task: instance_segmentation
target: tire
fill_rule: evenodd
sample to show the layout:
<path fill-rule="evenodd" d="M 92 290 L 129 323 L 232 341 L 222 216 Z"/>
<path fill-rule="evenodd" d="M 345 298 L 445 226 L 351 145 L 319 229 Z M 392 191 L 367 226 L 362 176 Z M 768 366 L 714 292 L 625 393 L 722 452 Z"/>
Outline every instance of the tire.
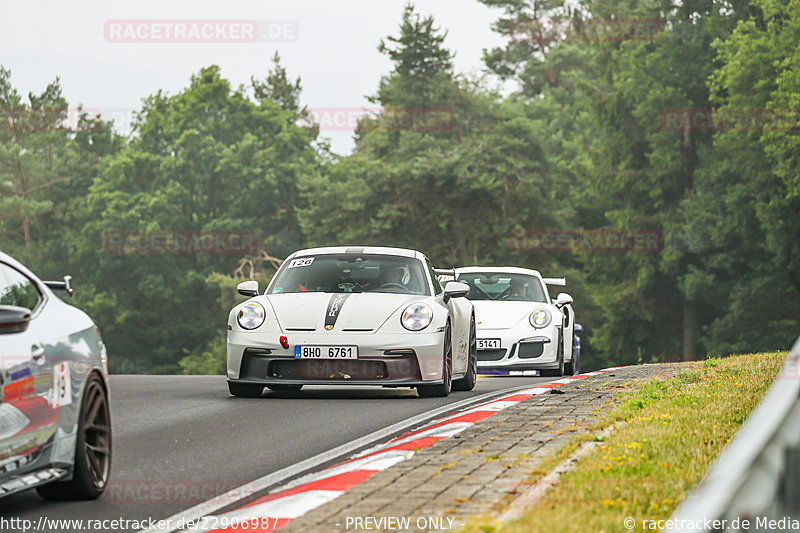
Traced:
<path fill-rule="evenodd" d="M 477 345 L 475 319 L 473 315 L 471 319 L 470 328 L 470 340 L 467 372 L 464 378 L 454 381 L 452 385 L 452 390 L 459 391 L 470 391 L 474 389 L 477 381 Z"/>
<path fill-rule="evenodd" d="M 559 365 L 556 376 L 561 377 L 565 375 L 565 363 L 564 358 L 563 339 L 561 335 L 559 335 L 559 344 L 558 355 Z"/>
<path fill-rule="evenodd" d="M 573 353 L 573 358 L 571 362 L 566 364 L 565 368 L 567 375 L 576 375 L 580 373 L 580 356 Z"/>
<path fill-rule="evenodd" d="M 574 342 L 574 332 L 572 340 L 573 345 L 573 349 L 572 360 L 568 363 L 565 366 L 566 373 L 569 375 L 576 375 L 580 373 L 580 354 L 579 350 L 576 354 Z"/>
<path fill-rule="evenodd" d="M 560 334 L 559 334 L 557 355 L 558 361 L 558 368 L 553 370 L 542 371 L 541 374 L 543 376 L 556 377 L 560 377 L 564 376 L 565 372 L 565 367 L 563 347 L 563 342 Z"/>
<path fill-rule="evenodd" d="M 261 396 L 264 387 L 260 385 L 236 383 L 228 382 L 228 386 L 230 394 L 237 397 L 252 398 L 256 398 Z"/>
<path fill-rule="evenodd" d="M 448 322 L 445 328 L 443 358 L 443 383 L 435 385 L 417 385 L 417 390 L 418 396 L 423 398 L 438 397 L 448 397 L 452 388 L 452 339 L 450 322 Z"/>
<path fill-rule="evenodd" d="M 82 398 L 77 428 L 75 456 L 71 481 L 57 482 L 37 487 L 37 491 L 43 498 L 51 500 L 89 500 L 96 499 L 102 495 L 108 482 L 111 463 L 112 437 L 108 397 L 103 383 L 96 375 L 92 375 L 87 381 Z"/>
<path fill-rule="evenodd" d="M 300 391 L 304 385 L 278 384 L 276 385 L 267 385 L 267 388 L 272 391 L 281 392 L 290 392 L 288 391 L 295 392 Z"/>

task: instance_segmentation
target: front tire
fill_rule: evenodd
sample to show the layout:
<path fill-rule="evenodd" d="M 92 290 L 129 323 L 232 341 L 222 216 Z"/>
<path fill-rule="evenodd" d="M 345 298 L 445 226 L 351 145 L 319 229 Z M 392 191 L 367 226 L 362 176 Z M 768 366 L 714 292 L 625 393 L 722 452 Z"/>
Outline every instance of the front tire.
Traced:
<path fill-rule="evenodd" d="M 580 352 L 575 350 L 574 341 L 574 337 L 573 339 L 572 360 L 566 364 L 566 371 L 568 375 L 576 375 L 580 373 Z"/>
<path fill-rule="evenodd" d="M 559 336 L 559 355 L 558 353 L 559 366 L 557 372 L 557 377 L 561 377 L 565 375 L 565 366 L 564 355 L 563 340 L 562 336 Z"/>
<path fill-rule="evenodd" d="M 443 363 L 443 383 L 435 385 L 420 385 L 416 387 L 418 396 L 423 398 L 436 397 L 445 397 L 449 396 L 452 386 L 452 340 L 450 323 L 448 322 L 445 329 Z"/>
<path fill-rule="evenodd" d="M 477 381 L 477 344 L 475 320 L 473 315 L 470 325 L 470 340 L 468 360 L 468 366 L 466 375 L 462 378 L 453 382 L 452 390 L 459 391 L 470 391 L 474 389 Z"/>
<path fill-rule="evenodd" d="M 228 386 L 230 394 L 236 397 L 253 398 L 260 397 L 263 391 L 263 386 L 259 385 L 238 383 L 228 382 Z"/>
<path fill-rule="evenodd" d="M 76 445 L 72 479 L 64 482 L 56 482 L 41 486 L 36 489 L 40 496 L 49 500 L 89 500 L 96 499 L 102 495 L 108 482 L 111 462 L 111 431 L 110 412 L 107 393 L 101 381 L 96 375 L 91 375 L 87 381 L 84 392 L 79 415 L 76 439 Z"/>
<path fill-rule="evenodd" d="M 558 364 L 558 368 L 553 370 L 545 371 L 541 372 L 541 375 L 545 376 L 556 377 L 560 377 L 564 376 L 565 372 L 565 367 L 563 345 L 563 341 L 559 333 L 558 340 L 557 358 Z"/>

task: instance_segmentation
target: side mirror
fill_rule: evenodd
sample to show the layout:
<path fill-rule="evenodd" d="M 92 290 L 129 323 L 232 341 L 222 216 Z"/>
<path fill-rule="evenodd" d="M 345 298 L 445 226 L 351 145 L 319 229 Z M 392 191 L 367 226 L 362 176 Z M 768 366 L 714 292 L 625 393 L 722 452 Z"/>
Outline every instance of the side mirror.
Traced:
<path fill-rule="evenodd" d="M 573 303 L 573 298 L 569 294 L 563 293 L 559 293 L 554 303 L 556 307 L 561 308 L 565 306 Z"/>
<path fill-rule="evenodd" d="M 27 328 L 29 324 L 31 316 L 31 311 L 25 308 L 13 306 L 0 306 L 0 334 L 7 334 L 24 332 Z"/>
<path fill-rule="evenodd" d="M 68 275 L 63 277 L 63 281 L 44 281 L 44 284 L 51 289 L 56 290 L 63 290 L 67 292 L 70 297 L 72 297 L 74 290 L 71 285 L 71 281 L 72 277 Z"/>
<path fill-rule="evenodd" d="M 238 293 L 244 296 L 250 297 L 254 297 L 259 295 L 259 285 L 258 281 L 250 280 L 238 284 L 237 289 Z"/>
<path fill-rule="evenodd" d="M 464 283 L 459 282 L 455 281 L 450 281 L 445 284 L 444 290 L 444 294 L 443 298 L 445 303 L 449 302 L 450 298 L 458 298 L 465 297 L 469 294 L 470 290 L 470 286 Z"/>

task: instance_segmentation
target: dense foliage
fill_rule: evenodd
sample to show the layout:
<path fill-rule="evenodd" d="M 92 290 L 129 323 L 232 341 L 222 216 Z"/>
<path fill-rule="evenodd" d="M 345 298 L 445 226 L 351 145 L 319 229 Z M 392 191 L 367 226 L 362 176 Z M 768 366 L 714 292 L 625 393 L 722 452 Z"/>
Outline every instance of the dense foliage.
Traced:
<path fill-rule="evenodd" d="M 122 137 L 110 123 L 85 113 L 73 120 L 57 79 L 40 94 L 19 95 L 7 69 L 0 69 L 0 246 L 47 278 L 72 273 L 78 287 L 73 302 L 91 313 L 103 331 L 116 372 L 221 372 L 224 368 L 224 324 L 237 281 L 251 277 L 266 281 L 275 270 L 269 256 L 281 257 L 305 245 L 380 244 L 421 248 L 439 265 L 508 264 L 537 268 L 545 275 L 566 275 L 587 335 L 585 360 L 590 366 L 786 348 L 800 330 L 800 128 L 799 8 L 795 0 L 569 2 L 554 0 L 478 0 L 498 11 L 492 27 L 507 43 L 485 53 L 486 76 L 475 80 L 455 72 L 443 29 L 408 6 L 397 34 L 377 44 L 394 66 L 378 81 L 371 101 L 383 111 L 360 120 L 352 155 L 333 156 L 302 102 L 300 79 L 290 80 L 277 55 L 273 70 L 245 87 L 232 88 L 215 65 L 199 71 L 180 94 L 151 94 L 138 111 L 131 136 Z M 595 249 L 526 252 L 513 246 L 512 235 L 557 230 L 657 232 L 664 236 L 657 253 L 611 253 Z M 140 247 L 143 236 L 209 235 L 251 239 L 254 246 L 231 250 L 217 242 L 211 250 Z M 518 89 L 506 97 L 491 89 L 499 77 Z"/>

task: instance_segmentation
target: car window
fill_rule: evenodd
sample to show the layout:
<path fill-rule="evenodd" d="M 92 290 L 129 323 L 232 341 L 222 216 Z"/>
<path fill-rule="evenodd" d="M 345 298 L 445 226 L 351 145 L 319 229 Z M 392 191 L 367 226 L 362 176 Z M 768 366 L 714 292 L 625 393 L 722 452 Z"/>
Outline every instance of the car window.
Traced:
<path fill-rule="evenodd" d="M 43 298 L 34 282 L 17 270 L 7 265 L 0 263 L 0 305 L 8 305 L 26 308 L 32 311 L 38 306 Z"/>
<path fill-rule="evenodd" d="M 523 274 L 483 272 L 479 273 L 459 273 L 458 281 L 469 284 L 471 289 L 467 298 L 471 300 L 523 301 L 548 303 L 541 283 L 537 277 Z"/>
<path fill-rule="evenodd" d="M 425 295 L 431 294 L 425 277 L 423 263 L 415 258 L 372 254 L 324 254 L 313 256 L 313 255 L 291 259 L 287 265 L 280 270 L 270 287 L 269 294 L 312 292 L 336 293 L 367 292 Z"/>

